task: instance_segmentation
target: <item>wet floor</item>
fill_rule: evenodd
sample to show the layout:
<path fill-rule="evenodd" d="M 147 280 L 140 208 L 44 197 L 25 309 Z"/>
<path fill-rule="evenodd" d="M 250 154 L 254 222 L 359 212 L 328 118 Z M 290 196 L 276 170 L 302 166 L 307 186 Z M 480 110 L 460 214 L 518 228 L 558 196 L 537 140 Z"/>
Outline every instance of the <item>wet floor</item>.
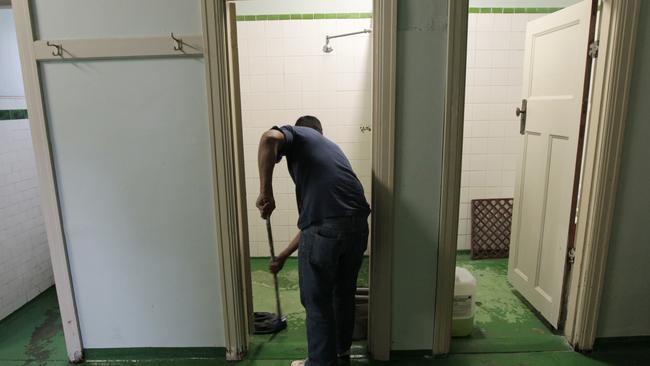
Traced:
<path fill-rule="evenodd" d="M 455 352 L 461 352 L 441 359 L 434 359 L 420 355 L 397 354 L 392 362 L 375 362 L 361 357 L 350 362 L 352 366 L 545 366 L 650 365 L 650 348 L 646 342 L 634 344 L 627 342 L 588 355 L 584 355 L 566 350 L 499 352 L 492 348 L 474 353 L 469 345 L 462 345 L 454 339 Z M 0 366 L 68 366 L 55 289 L 51 288 L 0 322 Z M 280 278 L 283 304 L 289 317 L 289 330 L 272 337 L 253 336 L 250 353 L 246 360 L 237 364 L 243 366 L 288 366 L 292 359 L 305 357 L 304 313 L 298 301 L 296 263 L 289 262 Z M 503 298 L 508 292 L 494 293 L 501 290 L 485 286 L 481 291 L 481 283 L 495 275 L 495 267 L 500 274 L 504 266 L 481 261 L 465 263 L 476 274 L 479 284 L 477 299 L 481 304 L 477 310 L 477 331 L 483 335 L 473 347 L 494 347 L 494 344 L 481 344 L 480 339 L 488 339 L 506 328 L 495 323 L 506 323 L 519 324 L 521 332 L 539 328 L 537 324 L 522 313 L 508 314 L 505 307 L 516 304 L 512 298 Z M 156 351 L 157 357 L 146 357 L 147 351 L 135 358 L 133 350 L 127 349 L 108 352 L 86 352 L 90 358 L 86 363 L 110 366 L 143 365 L 172 366 L 232 366 L 221 357 L 213 356 L 203 351 L 199 354 L 193 354 L 190 349 Z M 252 267 L 256 306 L 272 311 L 273 303 L 268 300 L 272 290 L 265 269 L 267 259 L 254 259 Z M 362 342 L 354 346 L 357 354 L 366 353 Z M 361 285 L 367 283 L 367 266 L 360 278 Z M 539 333 L 534 338 L 539 340 L 539 336 L 549 337 L 545 332 L 533 331 Z M 510 289 L 500 284 L 501 289 L 512 293 Z M 111 357 L 97 357 L 101 354 Z M 482 294 L 483 290 L 492 293 Z"/>

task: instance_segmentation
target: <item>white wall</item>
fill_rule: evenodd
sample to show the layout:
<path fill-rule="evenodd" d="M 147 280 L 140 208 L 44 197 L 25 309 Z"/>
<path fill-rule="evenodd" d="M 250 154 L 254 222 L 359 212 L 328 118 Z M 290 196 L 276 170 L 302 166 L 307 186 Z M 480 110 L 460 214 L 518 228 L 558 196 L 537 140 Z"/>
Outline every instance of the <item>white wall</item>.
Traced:
<path fill-rule="evenodd" d="M 0 106 L 0 110 L 7 109 L 22 109 L 26 108 L 20 63 L 15 30 L 15 26 L 11 9 L 0 7 Z"/>
<path fill-rule="evenodd" d="M 8 315 L 52 285 L 53 278 L 43 218 L 41 213 L 40 198 L 29 121 L 24 119 L 0 120 L 0 320 Z M 11 10 L 7 8 L 0 8 L 0 110 L 25 109 L 24 93 L 13 18 Z"/>
<path fill-rule="evenodd" d="M 213 186 L 213 176 L 203 58 L 198 57 L 183 58 L 147 58 L 44 63 L 40 68 L 63 223 L 83 343 L 86 348 L 170 347 L 223 347 L 225 343 Z M 48 1 L 36 1 L 36 22 L 41 36 L 86 38 L 103 37 L 168 36 L 170 29 L 187 34 L 201 34 L 200 2 L 183 0 L 93 1 L 60 0 L 54 6 Z"/>
<path fill-rule="evenodd" d="M 248 1 L 241 1 L 237 2 L 237 15 L 257 15 L 280 14 L 327 13 L 347 13 L 372 12 L 372 0 L 252 0 Z"/>
<path fill-rule="evenodd" d="M 650 72 L 647 67 L 650 63 L 650 24 L 647 20 L 650 16 L 650 3 L 642 0 L 639 25 L 636 43 L 634 67 L 622 159 L 616 207 L 613 218 L 613 224 L 598 329 L 598 337 L 615 337 L 646 336 L 650 335 L 650 318 L 647 314 L 650 304 L 650 282 L 648 278 L 648 263 L 650 259 L 650 241 L 648 233 L 648 224 L 650 220 L 650 170 L 647 165 L 650 154 L 650 124 L 647 119 L 650 114 Z"/>
<path fill-rule="evenodd" d="M 39 189 L 29 125 L 28 120 L 0 120 L 0 320 L 52 285 L 53 281 L 49 251 L 41 209 Z"/>
<path fill-rule="evenodd" d="M 332 40 L 333 52 L 328 54 L 322 52 L 325 35 L 349 32 L 371 27 L 371 19 L 334 19 L 322 20 L 238 21 L 238 35 L 241 81 L 244 149 L 247 189 L 247 204 L 249 212 L 249 231 L 252 256 L 269 256 L 265 225 L 254 205 L 259 191 L 259 176 L 257 168 L 257 148 L 261 134 L 274 125 L 294 124 L 298 117 L 308 114 L 318 117 L 322 122 L 325 136 L 337 143 L 344 151 L 365 188 L 366 197 L 370 201 L 371 149 L 371 132 L 361 133 L 360 126 L 370 126 L 371 37 L 365 34 Z M 273 228 L 276 251 L 282 250 L 296 233 L 298 213 L 296 208 L 295 189 L 284 160 L 277 166 L 274 175 L 274 191 L 277 208 L 273 216 Z"/>
<path fill-rule="evenodd" d="M 462 167 L 458 244 L 458 250 L 470 249 L 471 218 L 470 203 L 472 199 L 497 198 L 512 198 L 514 193 L 516 162 L 520 152 L 519 120 L 514 111 L 521 103 L 523 64 L 523 51 L 525 43 L 526 22 L 541 17 L 545 14 L 469 14 L 465 122 Z"/>

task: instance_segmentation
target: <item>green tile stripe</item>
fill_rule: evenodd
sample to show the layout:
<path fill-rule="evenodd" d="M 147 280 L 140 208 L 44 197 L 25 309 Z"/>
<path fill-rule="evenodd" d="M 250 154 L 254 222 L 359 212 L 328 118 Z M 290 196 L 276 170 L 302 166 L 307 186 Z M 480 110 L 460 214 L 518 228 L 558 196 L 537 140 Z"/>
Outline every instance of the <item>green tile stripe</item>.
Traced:
<path fill-rule="evenodd" d="M 256 15 L 241 15 L 236 17 L 236 21 L 255 21 L 278 20 L 304 20 L 327 19 L 351 19 L 372 18 L 372 13 L 368 12 L 369 13 L 317 13 L 295 14 L 278 14 Z"/>
<path fill-rule="evenodd" d="M 226 352 L 225 348 L 215 347 L 191 347 L 187 348 L 122 348 L 84 349 L 84 355 L 87 360 L 96 361 L 116 361 L 127 360 L 131 361 L 138 360 L 165 360 L 178 359 L 182 360 L 189 359 L 225 359 Z"/>
<path fill-rule="evenodd" d="M 530 8 L 514 8 L 492 7 L 469 7 L 469 13 L 479 13 L 502 14 L 509 14 L 532 13 L 552 13 L 562 9 L 558 7 L 552 7 Z"/>
<path fill-rule="evenodd" d="M 14 110 L 0 110 L 0 120 L 10 120 L 27 119 L 27 110 L 25 109 L 16 109 Z"/>
<path fill-rule="evenodd" d="M 330 19 L 349 19 L 372 18 L 372 13 L 308 13 L 306 14 L 279 14 L 257 15 L 241 15 L 236 17 L 236 21 L 256 21 L 279 20 L 307 20 Z M 558 7 L 518 8 L 490 7 L 469 7 L 469 13 L 509 14 L 532 13 L 552 13 L 562 9 Z"/>

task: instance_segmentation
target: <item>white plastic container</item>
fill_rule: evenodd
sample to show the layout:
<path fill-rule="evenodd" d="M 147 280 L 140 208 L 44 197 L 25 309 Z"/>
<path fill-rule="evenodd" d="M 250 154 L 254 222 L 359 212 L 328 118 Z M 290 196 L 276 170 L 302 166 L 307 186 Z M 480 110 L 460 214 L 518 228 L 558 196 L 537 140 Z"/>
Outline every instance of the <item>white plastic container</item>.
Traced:
<path fill-rule="evenodd" d="M 475 303 L 476 281 L 474 277 L 467 269 L 460 267 L 456 267 L 455 274 L 455 281 L 453 306 L 452 337 L 463 337 L 471 334 L 473 327 L 475 311 Z"/>

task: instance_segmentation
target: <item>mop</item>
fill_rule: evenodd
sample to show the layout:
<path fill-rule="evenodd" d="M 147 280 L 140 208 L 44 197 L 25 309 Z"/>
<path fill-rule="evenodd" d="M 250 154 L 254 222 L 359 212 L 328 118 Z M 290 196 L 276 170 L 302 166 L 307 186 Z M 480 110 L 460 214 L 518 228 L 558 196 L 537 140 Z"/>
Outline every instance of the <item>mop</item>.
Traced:
<path fill-rule="evenodd" d="M 273 276 L 275 290 L 276 310 L 276 314 L 265 312 L 254 312 L 254 334 L 271 334 L 279 332 L 287 327 L 287 321 L 286 316 L 282 316 L 281 310 L 279 289 L 277 275 L 275 272 Z M 275 254 L 272 234 L 270 218 L 266 218 L 266 226 L 271 258 L 274 262 L 276 258 Z"/>

